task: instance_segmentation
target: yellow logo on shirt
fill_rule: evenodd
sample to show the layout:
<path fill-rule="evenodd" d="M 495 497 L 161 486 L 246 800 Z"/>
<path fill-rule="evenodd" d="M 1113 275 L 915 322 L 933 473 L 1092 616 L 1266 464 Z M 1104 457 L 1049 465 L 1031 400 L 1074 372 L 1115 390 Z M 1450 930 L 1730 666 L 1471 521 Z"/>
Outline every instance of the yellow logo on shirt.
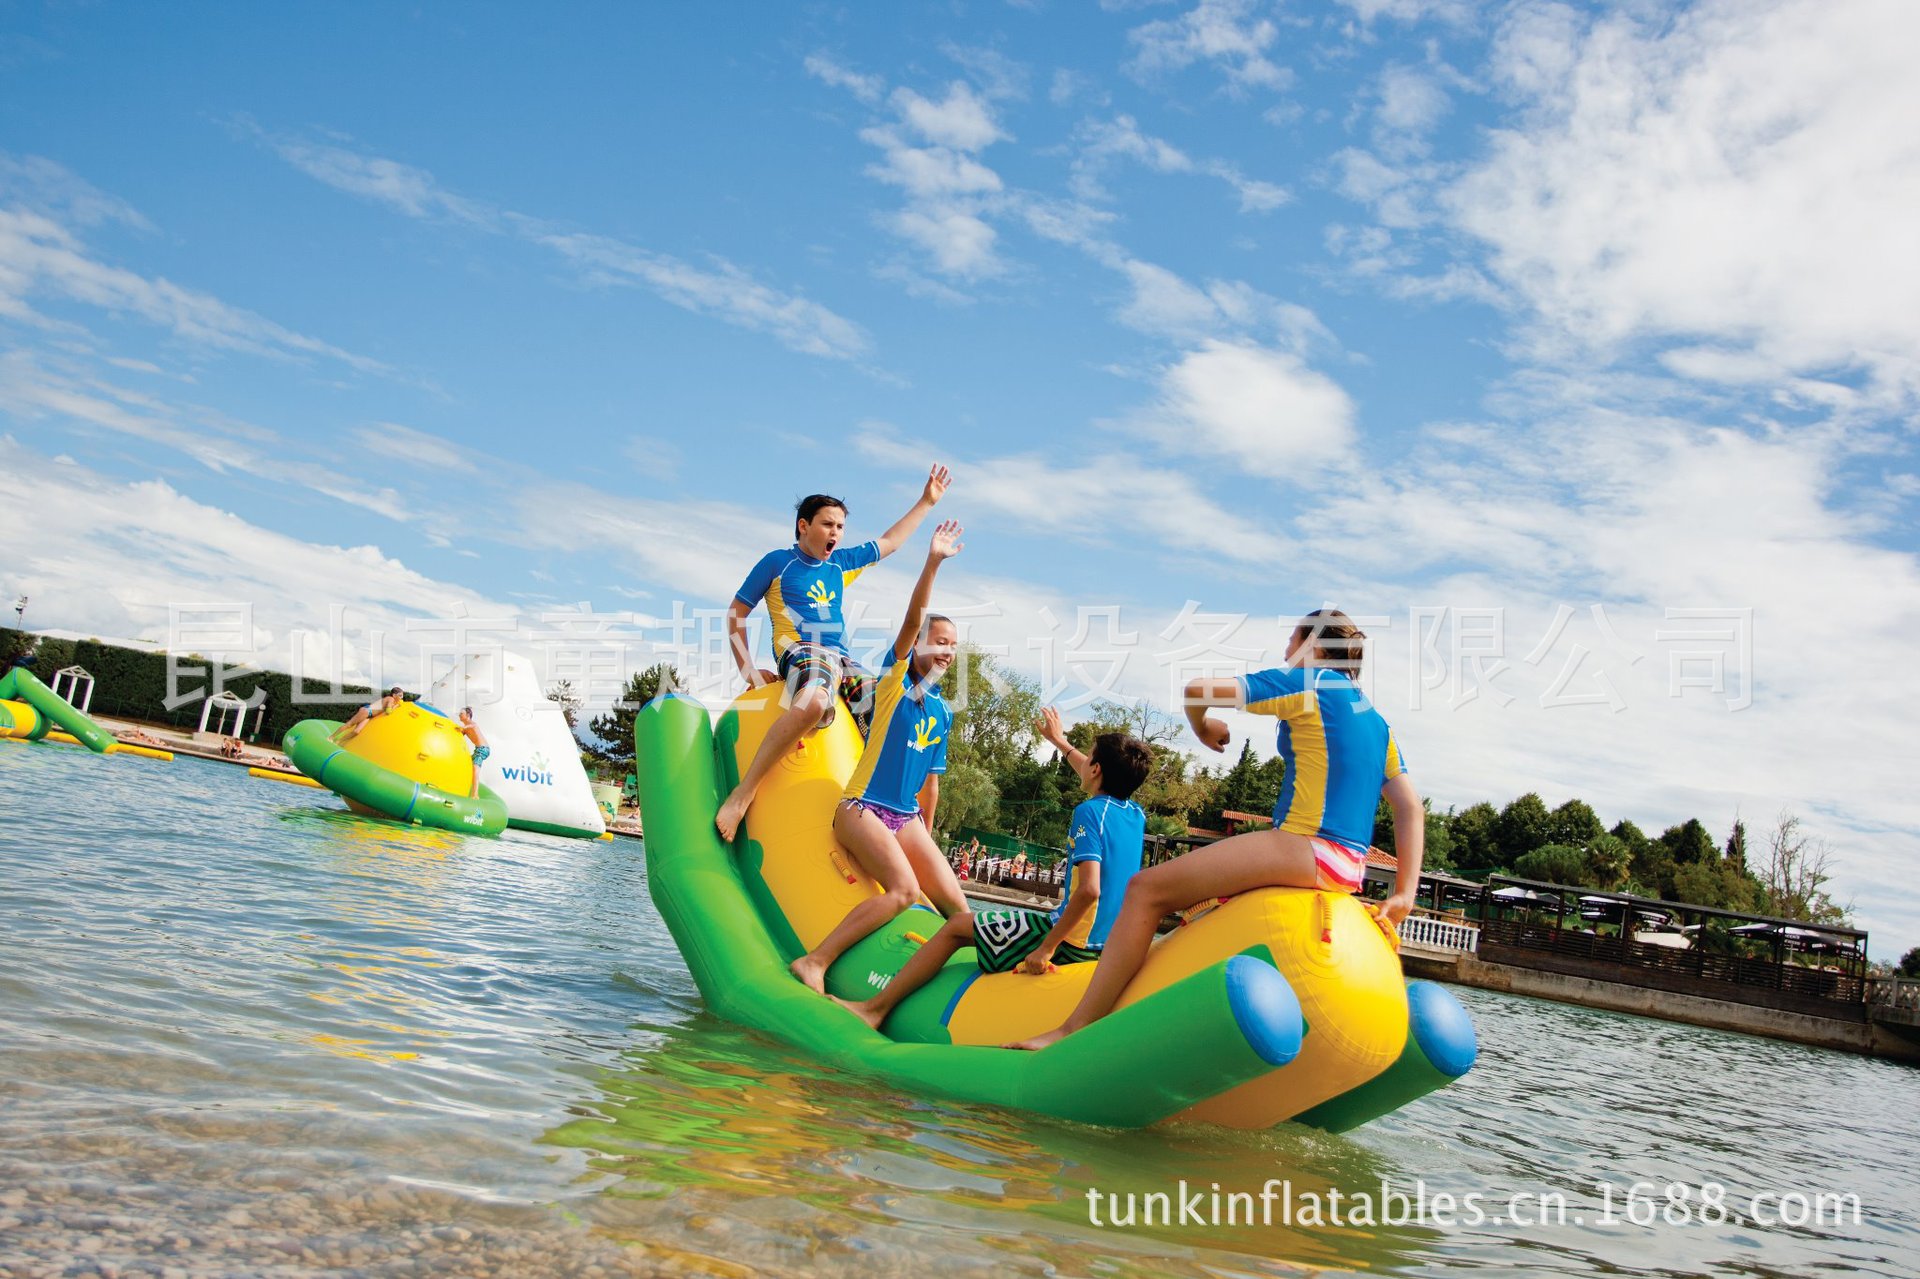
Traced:
<path fill-rule="evenodd" d="M 932 734 L 937 726 L 936 718 L 929 715 L 916 722 L 914 738 L 909 744 L 912 750 L 923 751 L 939 743 L 942 739 Z"/>
<path fill-rule="evenodd" d="M 830 608 L 835 598 L 835 593 L 827 589 L 822 581 L 816 580 L 811 585 L 807 593 L 808 598 L 820 613 L 825 614 Z"/>

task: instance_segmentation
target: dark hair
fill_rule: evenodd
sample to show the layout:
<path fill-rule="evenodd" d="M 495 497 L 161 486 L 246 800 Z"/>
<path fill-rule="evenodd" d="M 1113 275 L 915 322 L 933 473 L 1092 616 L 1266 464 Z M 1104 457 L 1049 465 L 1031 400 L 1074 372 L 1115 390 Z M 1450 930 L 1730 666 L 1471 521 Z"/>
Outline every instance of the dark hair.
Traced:
<path fill-rule="evenodd" d="M 945 623 L 951 626 L 956 626 L 952 618 L 943 614 L 929 613 L 924 616 L 919 634 L 922 639 L 928 635 L 933 624 L 938 623 Z"/>
<path fill-rule="evenodd" d="M 474 713 L 471 706 L 465 706 L 461 708 L 460 713 L 470 716 Z"/>
<path fill-rule="evenodd" d="M 1336 609 L 1326 608 L 1309 613 L 1295 627 L 1292 637 L 1310 636 L 1310 653 L 1305 665 L 1337 671 L 1357 680 L 1364 659 L 1366 636 L 1348 616 Z"/>
<path fill-rule="evenodd" d="M 798 523 L 803 522 L 811 522 L 821 510 L 830 507 L 838 507 L 845 515 L 847 508 L 845 502 L 835 497 L 824 494 L 813 494 L 802 499 L 795 507 L 796 537 L 798 533 Z"/>
<path fill-rule="evenodd" d="M 395 685 L 386 690 L 385 696 L 390 697 L 405 697 L 405 694 L 401 686 Z"/>
<path fill-rule="evenodd" d="M 1118 732 L 1108 732 L 1097 737 L 1090 755 L 1091 762 L 1101 768 L 1101 792 L 1116 799 L 1128 800 L 1150 774 L 1152 763 L 1151 752 L 1145 743 L 1129 735 Z"/>

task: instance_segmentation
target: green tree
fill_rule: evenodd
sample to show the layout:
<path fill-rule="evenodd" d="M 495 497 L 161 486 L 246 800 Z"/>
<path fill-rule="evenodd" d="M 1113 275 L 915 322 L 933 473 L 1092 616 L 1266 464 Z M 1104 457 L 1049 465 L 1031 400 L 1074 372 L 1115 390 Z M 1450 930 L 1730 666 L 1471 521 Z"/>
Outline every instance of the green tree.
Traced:
<path fill-rule="evenodd" d="M 1595 840 L 1605 834 L 1605 828 L 1593 809 L 1582 800 L 1570 799 L 1549 813 L 1545 831 L 1546 842 L 1584 849 L 1590 848 Z"/>
<path fill-rule="evenodd" d="M 569 729 L 576 729 L 583 706 L 582 701 L 569 680 L 561 680 L 556 682 L 549 691 L 549 699 L 559 705 Z"/>
<path fill-rule="evenodd" d="M 1486 870 L 1497 869 L 1505 864 L 1501 859 L 1496 832 L 1499 814 L 1491 803 L 1481 801 L 1450 815 L 1448 824 L 1452 842 L 1452 854 L 1455 867 L 1464 870 Z"/>
<path fill-rule="evenodd" d="M 958 761 L 981 767 L 1006 796 L 1008 775 L 1031 761 L 1038 738 L 1034 727 L 1041 707 L 1036 683 L 1001 667 L 996 659 L 973 645 L 964 643 L 942 682 L 942 691 L 953 711 L 948 750 L 949 770 Z"/>
<path fill-rule="evenodd" d="M 1626 884 L 1631 872 L 1631 856 L 1624 841 L 1610 834 L 1602 833 L 1595 837 L 1585 849 L 1589 874 L 1588 882 L 1597 887 L 1611 891 L 1618 891 Z"/>
<path fill-rule="evenodd" d="M 1897 971 L 1898 975 L 1905 977 L 1920 977 L 1920 947 L 1914 947 L 1904 954 L 1899 963 Z"/>
<path fill-rule="evenodd" d="M 1666 830 L 1658 839 L 1667 849 L 1675 865 L 1709 863 L 1720 859 L 1720 849 L 1701 822 L 1696 817 Z"/>
<path fill-rule="evenodd" d="M 961 828 L 990 826 L 997 817 L 1000 798 L 998 788 L 985 770 L 967 761 L 956 765 L 950 762 L 941 782 L 936 818 L 937 834 L 944 840 L 948 833 Z"/>
<path fill-rule="evenodd" d="M 630 676 L 620 698 L 607 714 L 594 717 L 589 724 L 590 732 L 603 743 L 596 752 L 616 767 L 631 768 L 635 759 L 634 721 L 637 711 L 660 694 L 681 688 L 681 679 L 676 667 L 662 662 Z"/>
<path fill-rule="evenodd" d="M 1498 865 L 1517 867 L 1519 858 L 1547 843 L 1548 811 L 1538 793 L 1529 792 L 1510 802 L 1500 813 L 1494 828 L 1494 835 L 1499 857 Z"/>
<path fill-rule="evenodd" d="M 1587 857 L 1583 851 L 1568 845 L 1548 844 L 1535 848 L 1517 858 L 1513 864 L 1513 870 L 1520 877 L 1552 883 L 1591 887 Z"/>

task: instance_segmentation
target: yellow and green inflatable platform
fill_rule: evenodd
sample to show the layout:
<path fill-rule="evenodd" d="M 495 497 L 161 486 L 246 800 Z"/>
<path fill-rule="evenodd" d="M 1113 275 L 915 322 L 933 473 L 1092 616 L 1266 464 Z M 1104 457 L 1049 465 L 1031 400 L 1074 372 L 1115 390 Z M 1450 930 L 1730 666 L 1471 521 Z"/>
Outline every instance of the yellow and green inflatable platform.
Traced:
<path fill-rule="evenodd" d="M 505 803 L 484 784 L 476 788 L 471 746 L 457 721 L 427 703 L 411 702 L 371 718 L 345 743 L 335 740 L 342 723 L 317 719 L 298 721 L 284 736 L 282 750 L 301 773 L 341 797 L 354 812 L 451 831 L 488 836 L 498 835 L 508 822 Z"/>
<path fill-rule="evenodd" d="M 658 698 L 635 715 L 636 758 L 650 891 L 712 1012 L 797 1046 L 831 1065 L 875 1076 L 914 1092 L 1025 1109 L 1071 1120 L 1128 1128 L 1179 1119 L 1256 1129 L 1292 1120 L 1338 1131 L 1363 1123 L 1465 1074 L 1477 1052 L 1471 1022 L 1451 993 L 1431 983 L 1405 981 L 1396 954 L 1364 907 L 1348 895 L 1269 888 L 1238 896 L 1161 940 L 1112 1015 L 1036 1054 L 995 1046 L 1057 1026 L 1080 998 L 1093 966 L 1071 964 L 1042 977 L 979 973 L 971 949 L 962 949 L 935 980 L 903 1001 L 879 1033 L 795 981 L 786 965 L 822 939 L 855 903 L 880 891 L 839 846 L 832 832 L 833 811 L 859 756 L 862 742 L 848 713 L 809 737 L 768 775 L 733 847 L 721 842 L 713 823 L 719 804 L 780 712 L 780 684 L 746 693 L 714 724 L 702 705 L 676 694 Z M 909 910 L 848 951 L 827 975 L 832 993 L 857 999 L 884 985 L 942 921 L 923 905 Z"/>

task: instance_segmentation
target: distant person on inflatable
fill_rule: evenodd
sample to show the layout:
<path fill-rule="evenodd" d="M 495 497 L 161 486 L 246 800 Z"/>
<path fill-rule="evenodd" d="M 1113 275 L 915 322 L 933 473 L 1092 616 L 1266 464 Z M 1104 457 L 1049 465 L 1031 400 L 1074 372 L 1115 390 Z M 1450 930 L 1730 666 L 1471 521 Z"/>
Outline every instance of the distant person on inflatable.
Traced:
<path fill-rule="evenodd" d="M 1059 1028 L 1010 1047 L 1040 1049 L 1106 1015 L 1142 965 L 1162 915 L 1262 887 L 1298 887 L 1350 894 L 1360 888 L 1378 800 L 1384 794 L 1393 812 L 1399 867 L 1394 893 L 1380 907 L 1382 915 L 1397 924 L 1413 907 L 1424 850 L 1425 812 L 1388 724 L 1354 683 L 1363 663 L 1365 635 L 1337 609 L 1309 613 L 1294 629 L 1286 653 L 1287 667 L 1256 672 L 1238 680 L 1194 680 L 1185 687 L 1186 716 L 1202 744 L 1223 753 L 1230 739 L 1226 724 L 1205 714 L 1209 707 L 1228 706 L 1279 718 L 1278 747 L 1285 771 L 1270 830 L 1249 831 L 1194 850 L 1144 871 L 1134 880 L 1093 977 L 1079 1004 Z"/>
<path fill-rule="evenodd" d="M 938 687 L 958 649 L 957 626 L 948 618 L 926 612 L 940 563 L 961 551 L 961 526 L 949 520 L 938 527 L 890 654 L 891 662 L 877 689 L 874 723 L 863 754 L 834 814 L 834 835 L 884 891 L 854 907 L 817 948 L 790 964 L 793 974 L 815 992 L 824 993 L 825 972 L 846 950 L 913 904 L 917 891 L 925 894 L 945 918 L 966 912 L 966 902 L 958 881 L 930 833 L 938 802 L 939 776 L 945 771 L 951 714 Z"/>
<path fill-rule="evenodd" d="M 811 729 L 832 722 L 836 693 L 845 697 L 865 733 L 871 714 L 873 679 L 852 660 L 845 639 L 843 591 L 863 570 L 899 549 L 943 496 L 951 479 L 947 467 L 934 465 L 917 503 L 878 539 L 840 550 L 848 510 L 842 500 L 820 493 L 805 498 L 796 506 L 796 540 L 793 546 L 768 553 L 754 566 L 727 609 L 729 648 L 749 689 L 764 683 L 752 656 L 744 621 L 764 597 L 772 627 L 778 679 L 787 682 L 787 711 L 768 731 L 749 766 L 717 814 L 715 824 L 723 839 L 732 840 L 766 772 Z"/>
<path fill-rule="evenodd" d="M 475 721 L 471 707 L 463 707 L 458 714 L 463 734 L 473 746 L 472 757 L 473 783 L 469 798 L 477 798 L 480 784 L 480 768 L 490 755 L 490 747 L 484 734 Z"/>
<path fill-rule="evenodd" d="M 376 701 L 358 709 L 334 736 L 334 741 L 342 743 L 351 740 L 372 718 L 396 709 L 407 700 L 402 688 L 396 685 L 388 689 L 384 695 Z"/>
<path fill-rule="evenodd" d="M 1071 891 L 1051 913 L 1014 909 L 957 913 L 907 961 L 885 988 L 862 1002 L 838 1000 L 876 1030 L 896 1005 L 933 978 L 960 948 L 974 945 L 979 968 L 988 974 L 1013 970 L 1040 976 L 1059 963 L 1096 962 L 1117 917 L 1130 880 L 1140 868 L 1144 840 L 1145 812 L 1129 798 L 1151 771 L 1151 754 L 1144 742 L 1114 731 L 1097 737 L 1090 758 L 1067 742 L 1057 711 L 1048 707 L 1040 726 L 1042 734 L 1070 762 L 1090 798 L 1077 805 L 1071 817 L 1068 856 L 1072 879 Z"/>

